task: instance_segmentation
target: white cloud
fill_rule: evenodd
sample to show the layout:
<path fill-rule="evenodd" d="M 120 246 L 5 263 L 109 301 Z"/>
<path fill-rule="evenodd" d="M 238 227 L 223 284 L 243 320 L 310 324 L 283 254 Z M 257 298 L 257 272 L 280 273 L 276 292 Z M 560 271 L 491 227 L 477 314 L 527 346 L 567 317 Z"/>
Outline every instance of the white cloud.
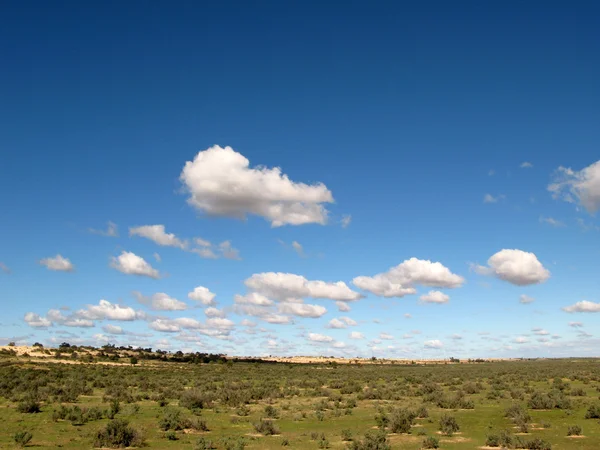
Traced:
<path fill-rule="evenodd" d="M 187 247 L 188 243 L 177 238 L 175 234 L 171 233 L 166 233 L 164 225 L 157 224 L 159 225 L 147 225 L 129 228 L 129 236 L 135 236 L 135 235 L 149 239 L 159 245 L 179 248 L 184 249 Z"/>
<path fill-rule="evenodd" d="M 308 338 L 310 341 L 324 343 L 329 343 L 334 341 L 334 339 L 330 336 L 325 335 L 316 333 L 309 333 Z"/>
<path fill-rule="evenodd" d="M 575 328 L 579 328 L 583 327 L 583 323 L 581 322 L 570 321 L 568 325 L 571 327 Z"/>
<path fill-rule="evenodd" d="M 75 327 L 86 328 L 93 327 L 94 323 L 92 320 L 78 317 L 75 313 L 68 316 L 63 315 L 58 309 L 52 309 L 48 311 L 46 316 L 49 320 L 55 323 L 69 327 Z"/>
<path fill-rule="evenodd" d="M 340 329 L 345 328 L 348 326 L 356 326 L 357 322 L 352 319 L 348 317 L 340 317 L 339 319 L 337 318 L 332 319 L 328 324 L 328 327 L 331 328 Z"/>
<path fill-rule="evenodd" d="M 243 319 L 241 323 L 242 326 L 252 327 L 256 327 L 257 325 L 256 323 L 251 321 L 247 319 Z"/>
<path fill-rule="evenodd" d="M 46 266 L 50 270 L 55 271 L 59 271 L 72 272 L 74 269 L 74 267 L 70 260 L 61 256 L 62 255 L 58 254 L 54 257 L 44 258 L 39 261 L 40 264 Z"/>
<path fill-rule="evenodd" d="M 178 332 L 183 329 L 190 330 L 195 330 L 199 333 L 209 336 L 220 338 L 228 336 L 235 324 L 229 319 L 215 317 L 207 319 L 204 323 L 192 318 L 181 317 L 174 319 L 156 319 L 150 323 L 149 327 L 156 331 L 167 332 Z"/>
<path fill-rule="evenodd" d="M 126 321 L 131 321 L 137 318 L 137 313 L 133 308 L 126 306 L 122 306 L 118 304 L 113 304 L 106 300 L 100 300 L 98 305 L 87 305 L 87 309 L 84 309 L 77 311 L 76 315 L 81 318 L 91 320 L 102 320 L 104 319 Z"/>
<path fill-rule="evenodd" d="M 118 228 L 116 224 L 110 221 L 107 224 L 107 230 L 103 230 L 90 228 L 87 230 L 91 233 L 96 234 L 103 236 L 110 237 L 117 237 L 119 236 L 118 232 Z"/>
<path fill-rule="evenodd" d="M 109 334 L 119 335 L 124 334 L 123 330 L 120 326 L 116 326 L 111 324 L 107 324 L 102 327 L 103 331 Z"/>
<path fill-rule="evenodd" d="M 254 292 L 250 292 L 243 296 L 238 294 L 234 296 L 235 303 L 240 304 L 244 304 L 260 306 L 270 306 L 274 304 L 274 301 L 258 293 Z"/>
<path fill-rule="evenodd" d="M 297 241 L 293 241 L 291 245 L 298 255 L 302 257 L 304 256 L 304 253 L 302 245 L 298 242 Z"/>
<path fill-rule="evenodd" d="M 595 303 L 590 301 L 584 300 L 585 301 L 580 301 L 572 305 L 562 308 L 566 312 L 571 313 L 575 312 L 584 313 L 593 313 L 600 312 L 600 303 Z"/>
<path fill-rule="evenodd" d="M 546 330 L 541 328 L 535 328 L 531 331 L 536 335 L 543 336 L 551 334 Z"/>
<path fill-rule="evenodd" d="M 336 303 L 335 303 L 338 309 L 338 311 L 343 312 L 347 312 L 351 311 L 351 307 L 348 304 L 348 303 L 341 301 L 336 301 Z"/>
<path fill-rule="evenodd" d="M 263 217 L 275 227 L 288 224 L 297 225 L 311 223 L 326 224 L 328 212 L 322 203 L 332 203 L 333 199 L 331 192 L 322 183 L 311 185 L 293 182 L 278 168 L 270 168 L 262 167 L 250 168 L 249 160 L 229 147 L 214 146 L 197 154 L 193 161 L 186 162 L 179 178 L 190 195 L 187 203 L 210 215 L 234 217 L 244 219 L 248 213 Z"/>
<path fill-rule="evenodd" d="M 426 348 L 439 349 L 443 347 L 443 343 L 439 340 L 435 339 L 436 340 L 429 340 L 424 342 L 424 347 Z"/>
<path fill-rule="evenodd" d="M 585 208 L 590 213 L 594 213 L 600 209 L 600 161 L 598 161 L 579 171 L 575 171 L 570 168 L 559 167 L 555 173 L 553 182 L 548 186 L 548 190 L 552 193 L 553 198 L 557 199 L 561 199 L 568 202 L 579 204 Z"/>
<path fill-rule="evenodd" d="M 454 340 L 461 340 L 464 338 L 461 335 L 457 334 L 453 334 L 450 338 Z"/>
<path fill-rule="evenodd" d="M 379 338 L 385 340 L 393 340 L 394 338 L 391 334 L 385 333 L 380 333 Z"/>
<path fill-rule="evenodd" d="M 519 286 L 529 285 L 543 282 L 550 278 L 550 272 L 540 263 L 535 254 L 516 249 L 504 249 L 491 256 L 488 260 L 488 267 L 480 266 L 473 266 L 476 272 L 483 275 L 491 275 L 503 280 Z"/>
<path fill-rule="evenodd" d="M 154 255 L 153 256 L 157 262 L 161 262 L 161 256 L 156 252 L 152 254 Z"/>
<path fill-rule="evenodd" d="M 427 294 L 420 296 L 420 302 L 425 303 L 436 303 L 441 304 L 449 302 L 449 296 L 439 291 L 431 290 Z"/>
<path fill-rule="evenodd" d="M 4 272 L 2 273 L 10 274 L 11 272 L 10 268 L 2 262 L 0 262 L 0 271 Z"/>
<path fill-rule="evenodd" d="M 532 168 L 533 166 L 533 164 L 529 162 L 525 161 L 526 162 L 521 163 L 519 167 L 523 169 L 528 168 Z"/>
<path fill-rule="evenodd" d="M 32 312 L 27 312 L 24 317 L 25 322 L 30 326 L 36 328 L 46 328 L 52 325 L 51 321 L 46 318 Z"/>
<path fill-rule="evenodd" d="M 337 349 L 341 349 L 346 347 L 346 344 L 343 342 L 334 342 L 331 346 Z"/>
<path fill-rule="evenodd" d="M 515 343 L 522 344 L 529 342 L 530 341 L 526 338 L 528 337 L 520 336 L 518 338 L 517 336 L 514 340 Z"/>
<path fill-rule="evenodd" d="M 224 241 L 219 244 L 218 248 L 222 256 L 223 257 L 227 259 L 237 260 L 241 260 L 238 249 L 233 248 L 230 241 Z"/>
<path fill-rule="evenodd" d="M 124 251 L 117 257 L 111 257 L 110 267 L 111 267 L 125 274 L 132 275 L 146 276 L 151 278 L 158 279 L 160 273 L 141 257 L 131 252 Z"/>
<path fill-rule="evenodd" d="M 174 298 L 165 293 L 159 292 L 154 294 L 149 297 L 143 296 L 140 292 L 134 291 L 133 294 L 135 296 L 139 303 L 149 306 L 152 310 L 161 311 L 176 311 L 188 309 L 185 303 Z"/>
<path fill-rule="evenodd" d="M 489 194 L 485 194 L 483 200 L 484 203 L 496 203 L 500 200 L 504 199 L 506 197 L 502 194 L 498 195 L 495 197 L 493 195 Z"/>
<path fill-rule="evenodd" d="M 347 228 L 350 224 L 352 220 L 352 216 L 348 214 L 343 216 L 342 215 L 341 224 L 342 228 Z"/>
<path fill-rule="evenodd" d="M 203 286 L 197 286 L 193 291 L 188 293 L 188 298 L 192 300 L 196 301 L 206 306 L 213 306 L 216 304 L 215 300 L 216 294 L 212 293 L 209 289 Z"/>
<path fill-rule="evenodd" d="M 370 292 L 376 295 L 386 297 L 402 297 L 405 295 L 417 293 L 413 285 L 421 285 L 430 287 L 449 288 L 456 288 L 461 286 L 464 282 L 464 278 L 458 275 L 452 273 L 449 269 L 438 262 L 432 262 L 428 260 L 421 260 L 413 257 L 394 267 L 390 268 L 388 272 L 378 274 L 372 277 L 360 276 L 353 279 L 353 284 L 362 289 Z"/>
<path fill-rule="evenodd" d="M 359 332 L 354 331 L 349 334 L 349 337 L 352 339 L 360 340 L 365 338 L 364 334 L 360 332 Z"/>
<path fill-rule="evenodd" d="M 328 310 L 322 306 L 318 305 L 307 304 L 301 303 L 291 303 L 285 302 L 279 304 L 278 307 L 279 312 L 283 314 L 288 314 L 303 317 L 317 318 L 323 316 Z"/>
<path fill-rule="evenodd" d="M 411 319 L 412 317 L 412 315 L 408 313 L 405 313 L 404 316 L 406 319 Z"/>
<path fill-rule="evenodd" d="M 316 280 L 315 281 L 309 280 L 302 276 L 289 273 L 280 273 L 268 272 L 253 275 L 245 281 L 246 286 L 253 291 L 263 294 L 267 297 L 283 301 L 296 301 L 301 298 L 319 298 L 343 301 L 352 301 L 361 298 L 360 294 L 350 289 L 345 283 L 340 281 L 333 283 Z"/>
<path fill-rule="evenodd" d="M 204 310 L 206 317 L 220 317 L 222 318 L 226 316 L 225 311 L 218 309 L 214 307 L 209 307 Z"/>
<path fill-rule="evenodd" d="M 521 294 L 519 298 L 519 303 L 523 304 L 527 304 L 532 303 L 536 300 L 534 298 L 524 294 Z"/>
<path fill-rule="evenodd" d="M 565 225 L 564 223 L 551 217 L 545 217 L 541 216 L 539 219 L 540 223 L 545 223 L 550 225 L 554 227 L 564 227 Z"/>

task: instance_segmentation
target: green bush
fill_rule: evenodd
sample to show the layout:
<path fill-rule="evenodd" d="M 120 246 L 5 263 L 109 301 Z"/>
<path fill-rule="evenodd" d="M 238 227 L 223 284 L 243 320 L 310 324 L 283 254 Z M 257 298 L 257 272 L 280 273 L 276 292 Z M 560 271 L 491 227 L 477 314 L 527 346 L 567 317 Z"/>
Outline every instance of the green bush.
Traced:
<path fill-rule="evenodd" d="M 17 406 L 17 411 L 21 413 L 38 413 L 42 410 L 41 409 L 40 403 L 32 398 L 28 398 L 20 402 Z"/>
<path fill-rule="evenodd" d="M 212 441 L 205 438 L 201 437 L 196 441 L 195 450 L 210 450 L 218 448 L 213 444 L 213 442 Z"/>
<path fill-rule="evenodd" d="M 103 447 L 116 448 L 129 447 L 133 446 L 138 447 L 143 445 L 144 440 L 140 432 L 130 426 L 126 420 L 122 419 L 114 419 L 109 422 L 106 427 L 97 431 L 94 441 L 94 447 Z"/>
<path fill-rule="evenodd" d="M 389 422 L 389 428 L 390 432 L 395 433 L 410 433 L 412 424 L 413 425 L 416 415 L 416 413 L 405 408 L 393 410 Z"/>
<path fill-rule="evenodd" d="M 582 434 L 582 430 L 581 426 L 577 425 L 572 425 L 568 427 L 567 436 L 579 436 Z"/>
<path fill-rule="evenodd" d="M 422 443 L 422 448 L 425 449 L 438 449 L 439 447 L 439 441 L 440 440 L 435 437 L 430 436 L 426 438 L 425 438 Z"/>
<path fill-rule="evenodd" d="M 439 430 L 445 435 L 450 436 L 456 432 L 460 430 L 460 427 L 456 420 L 454 416 L 449 415 L 445 414 L 440 418 L 439 425 Z"/>
<path fill-rule="evenodd" d="M 595 405 L 590 406 L 586 413 L 585 418 L 588 419 L 600 419 L 600 405 L 597 404 Z"/>
<path fill-rule="evenodd" d="M 352 441 L 353 439 L 352 433 L 351 430 L 347 429 L 343 429 L 341 432 L 341 435 L 342 441 Z"/>
<path fill-rule="evenodd" d="M 383 430 L 378 432 L 367 432 L 365 435 L 363 440 L 356 440 L 347 446 L 347 450 L 392 450 L 388 440 L 387 435 Z"/>
<path fill-rule="evenodd" d="M 262 419 L 258 422 L 253 424 L 255 430 L 259 433 L 265 435 L 276 435 L 280 433 L 278 428 L 272 420 L 268 419 Z"/>
<path fill-rule="evenodd" d="M 21 447 L 25 447 L 31 440 L 33 436 L 29 431 L 19 431 L 13 435 L 13 438 L 16 444 Z"/>

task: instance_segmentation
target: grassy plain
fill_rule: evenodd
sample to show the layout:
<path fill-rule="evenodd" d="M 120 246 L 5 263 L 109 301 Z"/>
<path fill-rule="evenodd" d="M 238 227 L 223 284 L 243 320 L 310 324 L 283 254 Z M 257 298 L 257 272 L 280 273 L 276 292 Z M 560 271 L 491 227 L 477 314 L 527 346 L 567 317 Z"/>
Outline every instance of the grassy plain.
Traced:
<path fill-rule="evenodd" d="M 15 433 L 29 431 L 33 436 L 25 446 L 35 448 L 89 449 L 98 444 L 98 432 L 115 420 L 124 419 L 143 439 L 145 447 L 160 449 L 242 449 L 316 449 L 321 448 L 344 449 L 422 449 L 427 436 L 435 437 L 441 449 L 477 449 L 491 443 L 488 437 L 506 431 L 513 443 L 507 446 L 528 445 L 532 448 L 595 450 L 600 449 L 600 418 L 585 418 L 596 405 L 600 414 L 600 361 L 590 359 L 513 361 L 425 365 L 249 363 L 245 362 L 200 364 L 141 360 L 137 365 L 131 365 L 128 358 L 120 358 L 123 362 L 109 365 L 102 362 L 67 364 L 28 357 L 5 355 L 0 360 L 0 448 L 17 448 Z M 451 435 L 440 434 L 440 420 L 443 415 L 453 416 L 461 429 Z M 363 442 L 366 433 L 386 437 L 378 444 Z M 581 436 L 567 436 L 569 428 L 576 431 L 581 426 Z M 262 420 L 268 425 L 257 429 Z"/>

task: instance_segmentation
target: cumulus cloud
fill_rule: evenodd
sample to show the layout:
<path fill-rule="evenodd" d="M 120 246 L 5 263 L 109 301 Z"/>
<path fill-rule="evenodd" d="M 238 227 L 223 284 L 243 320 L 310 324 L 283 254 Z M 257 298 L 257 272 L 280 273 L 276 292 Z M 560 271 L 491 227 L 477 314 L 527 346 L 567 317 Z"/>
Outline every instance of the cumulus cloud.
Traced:
<path fill-rule="evenodd" d="M 335 300 L 340 301 L 353 301 L 362 298 L 360 294 L 352 290 L 343 281 L 335 282 L 328 282 L 317 280 L 308 280 L 302 276 L 289 273 L 280 273 L 268 272 L 253 275 L 245 281 L 245 285 L 251 290 L 271 298 L 281 301 L 289 301 L 293 302 L 301 298 L 318 298 Z"/>
<path fill-rule="evenodd" d="M 218 248 L 222 256 L 223 257 L 227 259 L 237 260 L 241 260 L 241 258 L 239 254 L 239 250 L 232 247 L 232 245 L 230 241 L 224 241 L 219 244 Z"/>
<path fill-rule="evenodd" d="M 274 301 L 258 293 L 254 292 L 251 292 L 243 296 L 238 294 L 234 296 L 234 302 L 238 304 L 245 304 L 259 306 L 270 306 L 274 304 Z"/>
<path fill-rule="evenodd" d="M 141 257 L 131 252 L 124 251 L 117 257 L 111 257 L 110 267 L 125 274 L 132 275 L 146 276 L 152 278 L 157 279 L 160 277 L 158 270 L 154 269 L 150 264 Z"/>
<path fill-rule="evenodd" d="M 230 147 L 213 146 L 197 154 L 193 161 L 187 161 L 180 175 L 180 180 L 189 194 L 188 203 L 208 215 L 233 217 L 242 219 L 251 214 L 263 217 L 276 227 L 288 224 L 297 225 L 312 223 L 326 224 L 328 213 L 323 204 L 333 202 L 333 196 L 324 184 L 320 183 L 310 185 L 291 181 L 279 168 L 251 167 L 248 159 Z"/>
<path fill-rule="evenodd" d="M 449 296 L 440 291 L 432 290 L 425 294 L 420 297 L 420 303 L 436 303 L 441 304 L 449 302 Z"/>
<path fill-rule="evenodd" d="M 488 267 L 478 265 L 474 266 L 474 270 L 478 273 L 484 275 L 490 275 L 519 286 L 529 285 L 543 282 L 550 278 L 550 272 L 540 263 L 535 254 L 516 249 L 503 249 L 490 257 L 488 260 Z"/>
<path fill-rule="evenodd" d="M 82 309 L 76 312 L 76 315 L 81 318 L 91 320 L 101 320 L 106 319 L 124 321 L 131 321 L 136 319 L 138 315 L 134 309 L 130 307 L 117 304 L 113 304 L 106 300 L 100 300 L 98 305 L 87 305 L 86 309 Z"/>
<path fill-rule="evenodd" d="M 156 293 L 148 297 L 143 295 L 139 291 L 134 291 L 133 294 L 139 303 L 149 306 L 152 310 L 161 311 L 175 311 L 188 309 L 185 303 L 174 298 L 165 293 L 161 292 Z"/>
<path fill-rule="evenodd" d="M 171 319 L 159 318 L 152 321 L 149 325 L 153 330 L 163 332 L 179 332 L 182 330 L 193 330 L 204 335 L 221 338 L 229 335 L 235 324 L 231 320 L 217 317 L 209 318 L 204 323 L 192 318 L 180 317 L 181 318 Z"/>
<path fill-rule="evenodd" d="M 328 324 L 328 327 L 331 328 L 340 329 L 345 328 L 348 326 L 356 326 L 357 324 L 358 323 L 349 317 L 340 317 L 339 319 L 337 318 L 332 319 Z"/>
<path fill-rule="evenodd" d="M 307 304 L 294 302 L 286 302 L 278 304 L 278 311 L 283 314 L 288 314 L 297 316 L 302 317 L 317 318 L 323 316 L 327 311 L 325 307 L 318 305 Z"/>
<path fill-rule="evenodd" d="M 211 318 L 218 317 L 222 318 L 226 315 L 225 311 L 218 309 L 214 307 L 209 307 L 204 310 L 206 316 Z"/>
<path fill-rule="evenodd" d="M 313 342 L 326 343 L 330 343 L 334 341 L 333 337 L 321 334 L 315 333 L 309 333 L 308 335 L 308 339 Z"/>
<path fill-rule="evenodd" d="M 427 348 L 435 349 L 439 349 L 443 347 L 443 343 L 439 340 L 435 339 L 436 340 L 428 340 L 424 342 L 424 347 Z"/>
<path fill-rule="evenodd" d="M 124 334 L 124 329 L 123 331 L 122 327 L 110 324 L 107 324 L 102 327 L 103 331 L 109 334 L 117 335 L 121 335 Z"/>
<path fill-rule="evenodd" d="M 382 333 L 384 332 L 380 333 L 379 338 L 385 340 L 392 340 L 394 339 L 393 335 L 386 333 Z"/>
<path fill-rule="evenodd" d="M 27 312 L 24 317 L 25 322 L 30 326 L 36 328 L 46 328 L 52 325 L 51 321 L 44 317 L 32 312 Z"/>
<path fill-rule="evenodd" d="M 545 336 L 550 334 L 547 330 L 540 328 L 533 328 L 532 331 L 535 335 Z"/>
<path fill-rule="evenodd" d="M 564 312 L 572 313 L 576 312 L 581 313 L 593 313 L 600 312 L 600 303 L 590 302 L 592 301 L 583 300 L 585 301 L 580 301 L 572 305 L 562 308 Z"/>
<path fill-rule="evenodd" d="M 63 326 L 72 327 L 88 328 L 94 326 L 94 322 L 92 320 L 78 317 L 76 314 L 71 314 L 66 316 L 62 314 L 60 310 L 52 309 L 48 311 L 46 316 L 48 320 Z"/>
<path fill-rule="evenodd" d="M 42 265 L 45 266 L 50 270 L 55 271 L 61 271 L 70 272 L 74 271 L 74 266 L 68 258 L 65 258 L 59 254 L 54 257 L 50 257 L 42 259 L 38 262 Z"/>
<path fill-rule="evenodd" d="M 524 294 L 521 294 L 519 298 L 519 303 L 523 304 L 527 304 L 532 303 L 536 300 L 534 298 Z"/>
<path fill-rule="evenodd" d="M 577 172 L 571 168 L 559 167 L 554 175 L 552 183 L 548 186 L 548 190 L 552 193 L 553 198 L 562 200 L 580 205 L 592 214 L 596 212 L 600 209 L 600 160 Z"/>
<path fill-rule="evenodd" d="M 196 301 L 203 305 L 208 306 L 213 306 L 216 304 L 215 300 L 216 294 L 212 292 L 207 288 L 203 286 L 197 286 L 193 291 L 188 293 L 188 298 L 192 300 Z"/>
<path fill-rule="evenodd" d="M 107 224 L 107 229 L 105 230 L 91 228 L 87 228 L 90 233 L 108 237 L 117 237 L 119 236 L 118 232 L 118 228 L 116 224 L 110 221 Z"/>
<path fill-rule="evenodd" d="M 349 336 L 352 339 L 361 340 L 365 338 L 364 333 L 354 331 L 350 333 Z"/>
<path fill-rule="evenodd" d="M 528 338 L 523 336 L 519 336 L 514 339 L 515 344 L 516 343 L 519 344 L 523 344 L 529 342 Z"/>
<path fill-rule="evenodd" d="M 347 312 L 351 311 L 351 307 L 348 304 L 348 303 L 341 301 L 336 301 L 336 303 L 335 303 L 338 309 L 338 311 L 343 312 Z"/>
<path fill-rule="evenodd" d="M 530 162 L 524 161 L 526 162 L 521 163 L 519 167 L 523 169 L 532 168 L 533 166 L 534 165 Z"/>
<path fill-rule="evenodd" d="M 461 286 L 464 282 L 464 278 L 451 272 L 449 269 L 438 262 L 434 262 L 427 260 L 421 260 L 413 257 L 394 267 L 390 268 L 387 272 L 378 274 L 372 277 L 364 276 L 360 276 L 353 279 L 353 284 L 361 289 L 368 291 L 376 295 L 384 297 L 403 297 L 403 296 L 416 293 L 415 285 L 443 288 L 456 288 Z"/>
<path fill-rule="evenodd" d="M 579 328 L 583 327 L 583 323 L 581 322 L 570 321 L 568 325 L 571 327 L 575 328 Z"/>
<path fill-rule="evenodd" d="M 129 228 L 129 236 L 139 236 L 150 240 L 161 246 L 166 246 L 184 249 L 187 247 L 188 243 L 179 239 L 174 233 L 166 233 L 164 225 L 159 224 L 155 225 L 147 225 Z"/>

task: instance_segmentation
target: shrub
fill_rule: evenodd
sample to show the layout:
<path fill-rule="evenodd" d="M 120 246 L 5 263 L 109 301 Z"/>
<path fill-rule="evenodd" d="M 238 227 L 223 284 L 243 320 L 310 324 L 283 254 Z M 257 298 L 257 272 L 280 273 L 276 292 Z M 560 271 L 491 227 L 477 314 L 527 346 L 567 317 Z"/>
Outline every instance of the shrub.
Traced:
<path fill-rule="evenodd" d="M 279 413 L 278 410 L 271 405 L 267 405 L 264 410 L 266 417 L 276 419 L 279 417 Z"/>
<path fill-rule="evenodd" d="M 281 443 L 281 446 L 289 446 L 289 440 L 286 438 L 284 438 Z"/>
<path fill-rule="evenodd" d="M 577 425 L 570 425 L 567 432 L 567 436 L 579 436 L 582 434 L 582 430 L 581 426 Z"/>
<path fill-rule="evenodd" d="M 410 433 L 416 414 L 412 411 L 405 408 L 394 410 L 389 421 L 389 428 L 392 433 Z"/>
<path fill-rule="evenodd" d="M 203 437 L 201 437 L 196 441 L 195 450 L 209 450 L 216 449 L 216 447 L 211 440 L 209 440 Z"/>
<path fill-rule="evenodd" d="M 526 442 L 523 448 L 526 448 L 530 450 L 551 450 L 551 445 L 550 443 L 539 438 L 535 438 L 531 440 Z"/>
<path fill-rule="evenodd" d="M 178 431 L 188 427 L 189 423 L 187 419 L 183 417 L 180 410 L 172 409 L 166 409 L 163 414 L 163 415 L 158 424 L 159 428 L 165 431 L 171 430 Z"/>
<path fill-rule="evenodd" d="M 436 437 L 428 436 L 430 437 L 425 438 L 422 443 L 422 447 L 425 449 L 435 449 L 439 448 L 439 441 Z"/>
<path fill-rule="evenodd" d="M 594 405 L 590 406 L 585 416 L 586 419 L 600 419 L 600 405 Z"/>
<path fill-rule="evenodd" d="M 427 408 L 423 405 L 421 405 L 416 411 L 416 417 L 419 418 L 428 418 L 429 416 L 429 414 Z"/>
<path fill-rule="evenodd" d="M 122 419 L 114 419 L 107 424 L 105 428 L 98 430 L 95 437 L 94 442 L 94 447 L 106 447 L 115 448 L 135 446 L 137 447 L 143 445 L 144 439 L 138 431 L 130 426 L 126 420 Z"/>
<path fill-rule="evenodd" d="M 254 423 L 253 425 L 256 431 L 264 435 L 276 435 L 280 433 L 278 428 L 271 419 L 261 419 L 260 422 Z"/>
<path fill-rule="evenodd" d="M 202 393 L 196 389 L 189 389 L 191 390 L 186 390 L 180 395 L 179 405 L 192 411 L 204 409 L 206 407 L 210 406 L 210 402 L 207 396 Z"/>
<path fill-rule="evenodd" d="M 245 405 L 241 405 L 241 406 L 237 408 L 236 413 L 239 416 L 248 416 L 250 413 L 251 412 L 249 407 Z"/>
<path fill-rule="evenodd" d="M 341 435 L 342 441 L 352 441 L 353 439 L 352 433 L 351 430 L 347 429 L 343 429 L 341 432 Z"/>
<path fill-rule="evenodd" d="M 174 441 L 178 440 L 177 434 L 173 431 L 170 431 L 166 433 L 165 436 L 168 440 Z"/>
<path fill-rule="evenodd" d="M 386 432 L 380 431 L 378 432 L 367 432 L 365 435 L 363 440 L 358 441 L 354 441 L 349 445 L 347 447 L 348 450 L 392 450 L 388 440 Z"/>
<path fill-rule="evenodd" d="M 25 447 L 31 440 L 33 436 L 29 431 L 19 431 L 13 435 L 13 438 L 16 444 L 21 447 Z"/>
<path fill-rule="evenodd" d="M 455 432 L 459 431 L 460 427 L 456 420 L 454 416 L 449 415 L 445 414 L 440 418 L 439 425 L 439 429 L 444 435 L 450 436 Z"/>
<path fill-rule="evenodd" d="M 329 442 L 325 437 L 323 434 L 318 442 L 318 448 L 321 449 L 325 449 L 329 448 Z"/>
<path fill-rule="evenodd" d="M 493 447 L 514 448 L 515 442 L 515 438 L 509 431 L 503 430 L 496 434 L 491 434 L 487 436 L 486 441 L 486 446 Z"/>
<path fill-rule="evenodd" d="M 21 413 L 38 413 L 41 411 L 41 407 L 39 402 L 32 398 L 28 398 L 20 402 L 17 406 L 17 411 Z"/>

